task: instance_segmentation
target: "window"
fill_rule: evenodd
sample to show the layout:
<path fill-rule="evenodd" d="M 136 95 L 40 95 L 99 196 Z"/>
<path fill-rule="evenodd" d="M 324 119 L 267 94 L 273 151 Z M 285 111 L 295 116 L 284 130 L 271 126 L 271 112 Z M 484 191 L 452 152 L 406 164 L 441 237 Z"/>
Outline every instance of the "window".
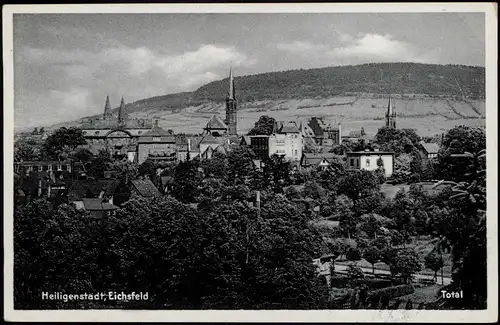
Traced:
<path fill-rule="evenodd" d="M 354 165 L 354 160 L 352 157 L 350 160 L 350 166 L 353 167 L 354 167 L 355 163 Z"/>
<path fill-rule="evenodd" d="M 356 167 L 358 167 L 359 169 L 360 165 L 359 159 L 356 159 Z"/>
<path fill-rule="evenodd" d="M 95 131 L 95 135 L 99 135 L 99 131 Z"/>
<path fill-rule="evenodd" d="M 142 134 L 142 131 L 138 131 L 138 134 Z"/>
<path fill-rule="evenodd" d="M 296 157 L 298 155 L 298 151 L 295 149 L 294 153 Z"/>
<path fill-rule="evenodd" d="M 43 166 L 39 165 L 38 167 L 38 171 L 42 171 L 43 170 Z"/>
<path fill-rule="evenodd" d="M 62 171 L 62 166 L 61 165 L 57 165 L 57 171 Z"/>
<path fill-rule="evenodd" d="M 162 139 L 159 137 L 153 137 L 153 141 L 159 141 Z"/>
<path fill-rule="evenodd" d="M 367 159 L 366 162 L 366 167 L 369 167 L 370 165 L 370 159 Z"/>

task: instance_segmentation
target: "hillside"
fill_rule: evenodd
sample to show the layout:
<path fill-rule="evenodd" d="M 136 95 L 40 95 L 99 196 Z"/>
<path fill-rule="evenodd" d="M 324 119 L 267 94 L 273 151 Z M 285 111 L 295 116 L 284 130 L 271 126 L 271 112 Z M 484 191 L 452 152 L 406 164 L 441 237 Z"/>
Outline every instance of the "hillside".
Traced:
<path fill-rule="evenodd" d="M 259 116 L 265 114 L 282 119 L 298 119 L 310 116 L 334 116 L 343 122 L 344 130 L 357 129 L 363 126 L 370 131 L 376 132 L 383 116 L 389 93 L 395 98 L 397 112 L 401 127 L 415 127 L 421 130 L 423 134 L 439 133 L 457 124 L 484 124 L 485 68 L 479 67 L 406 63 L 381 63 L 302 70 L 294 70 L 235 77 L 235 83 L 239 106 L 239 128 L 242 133 L 250 128 Z M 160 120 L 160 125 L 178 131 L 199 133 L 207 118 L 214 113 L 224 113 L 224 102 L 228 85 L 228 78 L 206 84 L 195 91 L 153 97 L 130 103 L 127 107 L 132 116 L 151 119 L 156 118 Z"/>

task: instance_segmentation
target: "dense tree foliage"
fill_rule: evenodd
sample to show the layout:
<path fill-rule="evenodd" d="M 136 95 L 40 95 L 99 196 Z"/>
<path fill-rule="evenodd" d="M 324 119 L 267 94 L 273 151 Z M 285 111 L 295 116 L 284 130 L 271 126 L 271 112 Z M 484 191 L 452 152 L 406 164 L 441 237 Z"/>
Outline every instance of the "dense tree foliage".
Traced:
<path fill-rule="evenodd" d="M 71 157 L 75 154 L 75 150 L 80 146 L 86 144 L 86 141 L 83 134 L 83 130 L 74 127 L 68 128 L 62 127 L 49 136 L 45 141 L 43 145 L 42 152 L 43 156 L 49 159 L 56 160 L 63 160 L 67 159 Z"/>
<path fill-rule="evenodd" d="M 248 133 L 248 135 L 271 135 L 276 123 L 275 119 L 266 115 L 263 115 L 256 121 L 254 126 Z"/>

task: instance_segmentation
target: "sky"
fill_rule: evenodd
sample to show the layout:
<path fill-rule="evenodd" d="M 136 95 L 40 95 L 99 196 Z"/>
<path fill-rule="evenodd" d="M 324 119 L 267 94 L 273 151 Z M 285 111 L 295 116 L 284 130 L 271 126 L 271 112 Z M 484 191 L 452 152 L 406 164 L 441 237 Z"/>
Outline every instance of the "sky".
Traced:
<path fill-rule="evenodd" d="M 50 125 L 104 112 L 105 96 L 110 95 L 112 107 L 118 107 L 122 95 L 127 103 L 158 95 L 194 90 L 209 82 L 226 78 L 231 65 L 236 76 L 294 69 L 383 62 L 412 62 L 485 66 L 485 22 L 483 13 L 383 13 L 379 14 L 347 13 L 216 14 L 14 14 L 14 99 L 16 128 Z"/>

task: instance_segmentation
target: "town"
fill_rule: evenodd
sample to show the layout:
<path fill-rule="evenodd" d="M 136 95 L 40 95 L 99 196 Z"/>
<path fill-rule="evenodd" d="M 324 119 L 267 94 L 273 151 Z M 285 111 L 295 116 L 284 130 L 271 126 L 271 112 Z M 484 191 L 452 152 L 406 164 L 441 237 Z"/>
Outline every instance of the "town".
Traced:
<path fill-rule="evenodd" d="M 88 119 L 81 127 L 62 128 L 50 133 L 41 128 L 16 138 L 14 164 L 16 251 L 17 302 L 21 308 L 33 308 L 32 293 L 46 288 L 87 292 L 105 290 L 149 292 L 150 301 L 133 302 L 125 306 L 88 302 L 90 308 L 235 308 L 432 309 L 483 308 L 485 303 L 485 133 L 483 128 L 459 126 L 433 137 L 420 137 L 415 129 L 397 129 L 397 107 L 391 95 L 387 93 L 387 107 L 377 135 L 367 135 L 363 129 L 343 135 L 341 124 L 320 116 L 304 120 L 280 121 L 263 114 L 247 134 L 238 134 L 238 94 L 231 71 L 228 79 L 225 116 L 213 115 L 198 135 L 178 134 L 160 127 L 158 120 L 130 119 L 123 97 L 118 112 L 113 112 L 108 96 L 101 117 Z M 69 262 L 73 271 L 64 285 L 56 278 Z M 444 299 L 443 290 L 461 292 L 460 299 Z M 59 308 L 55 301 L 36 301 L 36 307 Z M 29 282 L 34 273 L 38 277 L 50 277 L 49 282 Z M 30 246 L 23 245 L 29 232 Z"/>

